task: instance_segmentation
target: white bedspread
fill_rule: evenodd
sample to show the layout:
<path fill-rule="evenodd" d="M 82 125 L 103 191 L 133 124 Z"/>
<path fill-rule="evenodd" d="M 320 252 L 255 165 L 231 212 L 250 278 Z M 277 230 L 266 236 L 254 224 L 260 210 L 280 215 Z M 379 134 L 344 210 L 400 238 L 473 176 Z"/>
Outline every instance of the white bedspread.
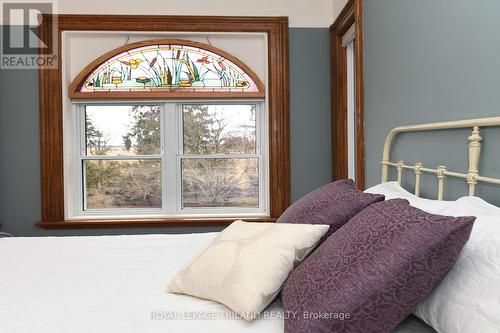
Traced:
<path fill-rule="evenodd" d="M 262 318 L 249 323 L 244 320 L 226 317 L 233 314 L 225 307 L 217 303 L 179 295 L 168 294 L 164 292 L 167 282 L 190 258 L 201 250 L 215 237 L 216 233 L 204 234 L 71 237 L 0 238 L 0 331 L 7 333 L 59 333 L 86 333 L 97 332 L 116 333 L 214 332 L 247 332 L 272 333 L 283 332 L 283 320 L 279 318 Z M 411 318 L 399 327 L 396 333 L 422 333 L 433 332 Z M 276 300 L 268 310 L 269 316 L 280 315 L 281 305 Z M 204 320 L 190 319 L 201 315 L 205 316 Z"/>

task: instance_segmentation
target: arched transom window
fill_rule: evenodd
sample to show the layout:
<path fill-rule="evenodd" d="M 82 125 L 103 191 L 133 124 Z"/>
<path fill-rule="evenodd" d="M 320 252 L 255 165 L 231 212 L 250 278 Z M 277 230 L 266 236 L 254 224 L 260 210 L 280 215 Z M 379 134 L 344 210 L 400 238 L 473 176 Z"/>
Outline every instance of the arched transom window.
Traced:
<path fill-rule="evenodd" d="M 130 44 L 107 53 L 90 64 L 76 77 L 69 89 L 71 98 L 153 97 L 157 98 L 200 97 L 214 98 L 223 97 L 264 97 L 264 87 L 261 81 L 253 71 L 240 60 L 224 51 L 209 45 L 187 40 L 151 40 Z"/>

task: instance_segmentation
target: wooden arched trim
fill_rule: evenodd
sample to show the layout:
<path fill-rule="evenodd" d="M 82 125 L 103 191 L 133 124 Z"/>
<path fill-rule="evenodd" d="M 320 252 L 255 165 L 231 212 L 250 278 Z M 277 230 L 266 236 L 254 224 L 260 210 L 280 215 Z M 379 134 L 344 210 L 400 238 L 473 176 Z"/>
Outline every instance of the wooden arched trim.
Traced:
<path fill-rule="evenodd" d="M 238 58 L 225 51 L 210 45 L 189 40 L 173 39 L 152 39 L 129 44 L 115 49 L 97 58 L 84 68 L 75 78 L 72 82 L 69 88 L 69 97 L 75 99 L 101 99 L 118 98 L 122 99 L 137 98 L 159 98 L 163 99 L 176 98 L 263 98 L 265 94 L 264 84 L 251 68 Z M 108 61 L 115 61 L 114 58 L 128 51 L 145 48 L 151 46 L 186 46 L 205 50 L 219 57 L 244 74 L 251 89 L 247 92 L 245 88 L 230 88 L 226 87 L 222 88 L 202 89 L 166 86 L 157 89 L 144 91 L 139 89 L 124 90 L 104 89 L 96 91 L 84 91 L 84 86 L 87 79 L 93 76 L 95 72 L 100 70 L 100 67 Z"/>

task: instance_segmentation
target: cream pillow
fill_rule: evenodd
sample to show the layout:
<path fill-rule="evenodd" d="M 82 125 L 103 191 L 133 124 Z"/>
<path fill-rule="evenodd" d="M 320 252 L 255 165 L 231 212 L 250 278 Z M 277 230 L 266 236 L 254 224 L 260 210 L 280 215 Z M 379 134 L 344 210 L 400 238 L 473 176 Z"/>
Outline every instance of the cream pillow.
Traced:
<path fill-rule="evenodd" d="M 167 292 L 190 295 L 219 302 L 227 306 L 247 320 L 252 320 L 265 308 L 269 305 L 279 292 L 283 283 L 296 265 L 307 257 L 328 229 L 328 225 L 283 224 L 236 221 L 218 235 L 211 245 L 200 254 L 192 259 L 172 280 L 167 287 Z"/>

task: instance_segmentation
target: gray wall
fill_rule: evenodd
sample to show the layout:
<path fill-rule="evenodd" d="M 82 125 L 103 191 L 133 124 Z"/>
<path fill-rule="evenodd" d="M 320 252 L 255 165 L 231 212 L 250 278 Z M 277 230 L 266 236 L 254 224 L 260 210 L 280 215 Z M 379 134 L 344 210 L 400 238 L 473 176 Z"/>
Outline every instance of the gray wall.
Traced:
<path fill-rule="evenodd" d="M 38 71 L 16 70 L 0 70 L 0 221 L 3 225 L 0 230 L 10 232 L 19 236 L 72 235 L 151 233 L 163 232 L 178 233 L 213 231 L 219 228 L 100 229 L 68 230 L 45 230 L 33 226 L 34 222 L 40 219 L 39 133 L 38 126 Z M 328 183 L 331 175 L 329 73 L 329 48 L 328 29 L 291 28 L 290 33 L 291 156 L 292 188 L 292 199 L 295 200 L 318 186 Z"/>
<path fill-rule="evenodd" d="M 500 116 L 500 21 L 498 17 L 500 2 L 496 0 L 366 0 L 364 5 L 365 75 L 366 153 L 367 185 L 372 186 L 380 181 L 380 163 L 383 142 L 388 131 L 398 125 L 494 116 Z M 439 132 L 405 135 L 401 136 L 394 149 L 393 160 L 402 159 L 413 163 L 420 160 L 435 168 L 440 162 L 459 171 L 466 170 L 466 137 L 471 131 L 454 130 L 450 132 Z M 482 171 L 487 175 L 500 177 L 500 128 L 484 130 L 485 147 L 482 160 Z M 480 195 L 496 204 L 500 204 L 500 187 L 480 186 Z M 462 182 L 452 181 L 447 192 L 448 198 L 464 195 L 466 186 Z M 426 193 L 435 192 L 436 185 L 434 177 L 429 176 L 425 178 Z M 409 173 L 405 180 L 412 186 L 414 178 Z"/>
<path fill-rule="evenodd" d="M 331 141 L 330 118 L 330 57 L 329 34 L 328 29 L 315 29 L 293 28 L 290 32 L 290 91 L 291 123 L 290 127 L 291 139 L 291 169 L 292 201 L 296 200 L 305 194 L 320 186 L 331 181 Z"/>

